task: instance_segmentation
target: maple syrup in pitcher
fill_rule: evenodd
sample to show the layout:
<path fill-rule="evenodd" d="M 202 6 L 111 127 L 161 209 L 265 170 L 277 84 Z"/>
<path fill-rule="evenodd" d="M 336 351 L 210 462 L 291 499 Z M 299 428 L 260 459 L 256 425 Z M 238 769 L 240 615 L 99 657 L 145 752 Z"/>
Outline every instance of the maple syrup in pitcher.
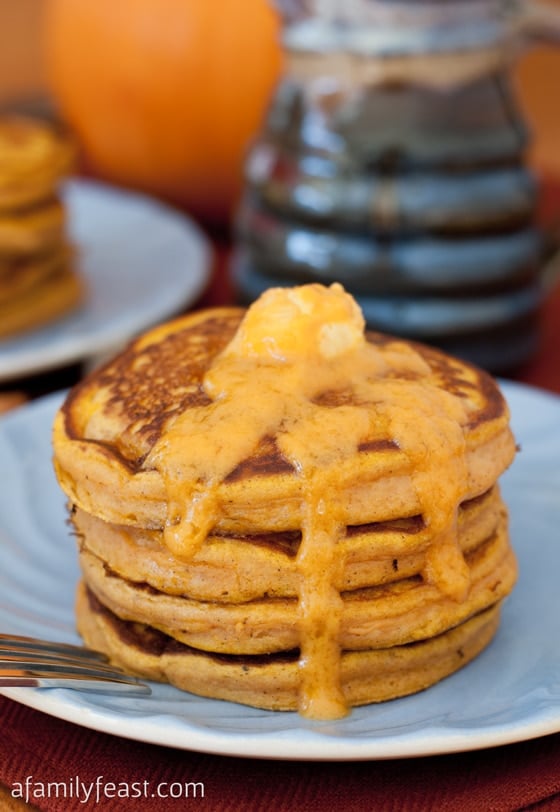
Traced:
<path fill-rule="evenodd" d="M 370 327 L 435 345 L 496 372 L 508 370 L 533 354 L 538 336 L 538 313 L 543 294 L 540 276 L 543 242 L 535 221 L 538 185 L 524 158 L 529 136 L 510 83 L 511 64 L 530 38 L 540 31 L 529 6 L 500 0 L 396 0 L 276 0 L 284 19 L 285 70 L 246 165 L 246 185 L 236 222 L 236 248 L 231 269 L 239 300 L 248 304 L 270 286 L 339 281 L 356 298 Z"/>

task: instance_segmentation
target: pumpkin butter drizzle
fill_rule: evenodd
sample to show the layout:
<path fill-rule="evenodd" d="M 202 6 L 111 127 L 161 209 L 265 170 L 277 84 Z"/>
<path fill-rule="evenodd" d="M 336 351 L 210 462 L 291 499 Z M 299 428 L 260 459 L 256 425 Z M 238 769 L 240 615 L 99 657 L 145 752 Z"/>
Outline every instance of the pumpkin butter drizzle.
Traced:
<path fill-rule="evenodd" d="M 346 532 L 347 515 L 336 495 L 349 484 L 340 481 L 341 464 L 352 458 L 380 420 L 389 427 L 389 433 L 409 459 L 413 483 L 430 539 L 423 576 L 452 600 L 464 600 L 469 588 L 469 572 L 457 541 L 457 510 L 468 489 L 464 433 L 465 411 L 461 400 L 429 383 L 429 365 L 408 345 L 401 342 L 381 351 L 366 341 L 363 316 L 355 300 L 336 282 L 328 288 L 318 284 L 267 291 L 249 308 L 235 336 L 206 373 L 202 384 L 212 403 L 189 409 L 169 422 L 146 462 L 162 474 L 168 498 L 168 515 L 163 539 L 174 556 L 188 560 L 196 554 L 219 518 L 219 488 L 226 477 L 254 451 L 262 437 L 273 435 L 282 454 L 292 463 L 301 485 L 301 542 L 296 561 L 299 573 L 298 616 L 300 639 L 299 713 L 313 719 L 337 719 L 349 712 L 341 685 L 340 631 L 344 602 L 335 584 L 342 582 L 343 558 L 337 551 L 338 542 Z M 327 392 L 344 393 L 340 405 L 322 405 L 320 396 Z"/>

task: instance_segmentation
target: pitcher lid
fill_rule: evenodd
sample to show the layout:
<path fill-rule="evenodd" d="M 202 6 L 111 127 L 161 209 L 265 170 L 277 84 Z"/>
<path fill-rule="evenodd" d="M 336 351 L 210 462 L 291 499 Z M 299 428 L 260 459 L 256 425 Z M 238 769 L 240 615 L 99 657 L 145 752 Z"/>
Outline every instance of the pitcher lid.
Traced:
<path fill-rule="evenodd" d="M 361 55 L 390 56 L 485 48 L 504 44 L 518 36 L 519 22 L 526 4 L 523 0 L 344 0 L 273 0 L 285 22 L 284 44 L 291 49 L 315 52 L 344 51 Z"/>

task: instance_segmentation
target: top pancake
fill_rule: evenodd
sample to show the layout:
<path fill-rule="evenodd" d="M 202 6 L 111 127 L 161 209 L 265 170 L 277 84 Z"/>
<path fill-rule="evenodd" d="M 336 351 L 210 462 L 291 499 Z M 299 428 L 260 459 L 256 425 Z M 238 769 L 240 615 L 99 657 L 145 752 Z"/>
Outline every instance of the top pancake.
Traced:
<path fill-rule="evenodd" d="M 149 331 L 72 390 L 55 420 L 53 435 L 55 468 L 61 485 L 71 501 L 87 512 L 112 523 L 156 529 L 166 526 L 169 496 L 163 478 L 149 457 L 174 421 L 189 410 L 212 404 L 203 386 L 204 375 L 235 334 L 244 312 L 236 308 L 222 308 L 193 313 Z M 388 370 L 387 377 L 412 385 L 420 383 L 415 358 L 427 365 L 428 373 L 422 376 L 421 385 L 446 393 L 459 400 L 464 414 L 462 429 L 465 439 L 468 480 L 463 499 L 473 498 L 488 490 L 513 459 L 516 445 L 509 427 L 509 411 L 496 383 L 483 371 L 431 348 L 370 332 L 367 341 L 376 347 Z M 422 512 L 412 475 L 413 463 L 391 433 L 390 419 L 381 413 L 371 422 L 370 433 L 337 469 L 342 508 L 341 521 L 351 525 L 417 515 Z M 293 466 L 280 451 L 275 436 L 262 436 L 250 454 L 231 469 L 218 488 L 219 516 L 215 527 L 230 531 L 298 529 L 301 524 L 301 484 Z M 345 405 L 353 395 L 347 391 L 324 391 L 315 400 L 327 408 Z"/>

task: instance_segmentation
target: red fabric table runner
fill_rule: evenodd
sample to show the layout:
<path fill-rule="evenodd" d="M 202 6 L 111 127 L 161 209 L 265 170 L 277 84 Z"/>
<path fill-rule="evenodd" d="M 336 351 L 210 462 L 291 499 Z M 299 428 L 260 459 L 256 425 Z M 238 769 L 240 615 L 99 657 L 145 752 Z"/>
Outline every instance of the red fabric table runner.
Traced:
<path fill-rule="evenodd" d="M 84 808 L 115 812 L 128 809 L 157 811 L 188 809 L 216 812 L 261 812 L 265 810 L 320 812 L 366 812 L 421 812 L 510 812 L 538 804 L 537 809 L 560 809 L 560 734 L 485 751 L 405 760 L 349 763 L 279 762 L 208 755 L 137 743 L 84 729 L 28 709 L 0 696 L 1 733 L 0 738 L 0 775 L 5 785 L 24 791 L 28 775 L 35 783 L 30 786 L 41 794 L 41 783 L 80 781 L 93 788 L 89 803 L 75 799 L 33 797 L 35 806 L 48 812 L 73 812 Z M 148 793 L 179 794 L 180 786 L 190 785 L 189 797 L 132 799 L 102 797 L 97 805 L 95 799 L 97 777 L 102 777 L 101 791 L 111 782 L 120 787 L 149 782 Z"/>
<path fill-rule="evenodd" d="M 427 810 L 467 812 L 508 812 L 526 808 L 560 810 L 560 734 L 483 751 L 415 759 L 351 763 L 282 762 L 215 756 L 144 744 L 93 731 L 50 717 L 0 696 L 0 782 L 11 793 L 28 798 L 37 809 L 52 812 L 86 809 L 115 810 L 162 810 L 185 809 L 254 812 L 261 810 L 373 810 L 381 812 Z M 549 296 L 542 313 L 543 334 L 542 346 L 536 358 L 514 377 L 519 380 L 560 394 L 560 285 Z M 221 304 L 229 301 L 229 288 L 223 270 L 223 254 L 219 250 L 215 282 L 200 304 Z M 60 785 L 58 797 L 40 797 L 48 783 Z M 0 798 L 0 812 L 10 809 L 6 796 Z M 77 781 L 84 785 L 78 798 Z"/>

